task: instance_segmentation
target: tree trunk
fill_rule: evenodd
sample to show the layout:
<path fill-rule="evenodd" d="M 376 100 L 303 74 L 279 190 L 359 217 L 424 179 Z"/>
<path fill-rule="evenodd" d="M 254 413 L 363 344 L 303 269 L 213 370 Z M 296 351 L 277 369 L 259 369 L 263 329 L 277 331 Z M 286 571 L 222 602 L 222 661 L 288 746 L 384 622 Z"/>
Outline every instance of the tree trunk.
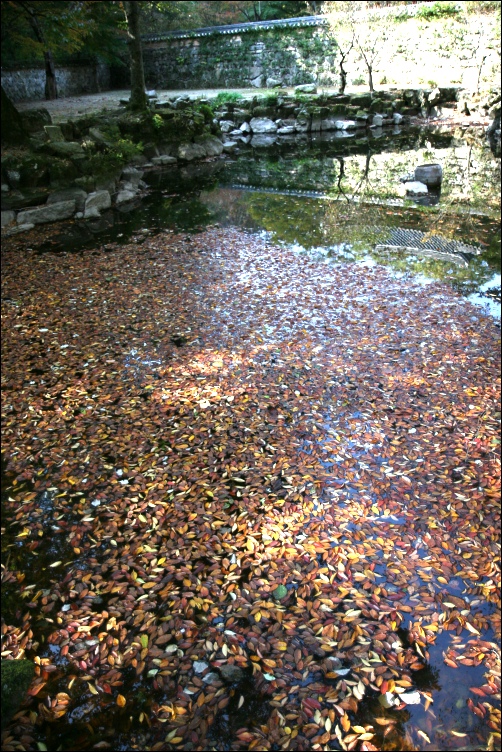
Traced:
<path fill-rule="evenodd" d="M 369 65 L 367 66 L 368 70 L 368 79 L 370 91 L 372 93 L 374 93 L 373 77 L 372 73 L 372 69 Z"/>
<path fill-rule="evenodd" d="M 345 91 L 347 80 L 347 71 L 343 68 L 344 59 L 342 56 L 339 67 L 340 69 L 340 89 L 339 93 L 343 95 Z"/>
<path fill-rule="evenodd" d="M 124 6 L 128 28 L 128 40 L 130 59 L 131 89 L 130 108 L 133 110 L 145 110 L 148 106 L 148 101 L 145 90 L 142 50 L 140 34 L 140 9 L 138 1 L 124 2 Z"/>
<path fill-rule="evenodd" d="M 44 57 L 46 77 L 45 90 L 45 100 L 53 100 L 58 98 L 57 86 L 56 82 L 54 61 L 51 50 L 49 49 L 44 36 L 42 28 L 34 12 L 28 8 L 27 11 L 29 15 L 29 21 L 38 42 L 44 45 Z"/>
<path fill-rule="evenodd" d="M 1 143 L 7 145 L 21 145 L 27 142 L 28 138 L 24 130 L 21 116 L 10 99 L 2 87 L 1 90 Z"/>

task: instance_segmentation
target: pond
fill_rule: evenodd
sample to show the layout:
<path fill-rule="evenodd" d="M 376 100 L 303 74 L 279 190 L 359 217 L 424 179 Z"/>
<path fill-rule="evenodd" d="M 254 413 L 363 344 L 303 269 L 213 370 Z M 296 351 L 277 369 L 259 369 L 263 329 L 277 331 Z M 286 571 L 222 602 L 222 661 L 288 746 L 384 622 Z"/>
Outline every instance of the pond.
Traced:
<path fill-rule="evenodd" d="M 497 220 L 497 165 L 485 148 L 447 133 L 417 130 L 361 139 L 357 137 L 243 143 L 232 157 L 145 175 L 149 188 L 138 202 L 93 220 L 49 227 L 39 247 L 20 247 L 18 236 L 4 254 L 4 460 L 2 456 L 4 656 L 19 657 L 19 650 L 38 663 L 32 695 L 4 739 L 5 749 L 169 749 L 206 750 L 287 749 L 494 749 L 500 716 L 497 680 L 499 631 L 497 465 L 499 442 L 496 361 L 500 331 L 491 318 L 468 308 L 442 284 L 424 296 L 423 284 L 443 280 L 495 317 L 500 316 L 500 232 Z M 443 191 L 413 202 L 400 195 L 401 179 L 418 164 L 435 161 L 444 165 Z M 414 253 L 391 250 L 402 239 L 417 244 Z"/>
<path fill-rule="evenodd" d="M 469 143 L 461 134 L 429 129 L 395 130 L 379 138 L 357 138 L 344 131 L 344 139 L 328 133 L 321 138 L 285 139 L 280 144 L 263 141 L 242 143 L 233 158 L 144 174 L 151 191 L 139 201 L 91 221 L 78 223 L 42 247 L 73 249 L 88 246 L 95 236 L 97 243 L 121 241 L 167 229 L 194 233 L 213 225 L 240 227 L 317 258 L 321 263 L 379 263 L 402 275 L 416 275 L 426 283 L 431 280 L 444 280 L 471 301 L 500 318 L 500 265 L 501 249 L 499 215 L 500 162 L 479 139 Z M 417 165 L 432 162 L 441 163 L 444 175 L 442 188 L 414 200 L 402 196 L 402 178 L 413 173 Z M 406 251 L 389 249 L 402 244 L 416 248 Z M 446 253 L 437 250 L 439 241 L 446 249 Z"/>

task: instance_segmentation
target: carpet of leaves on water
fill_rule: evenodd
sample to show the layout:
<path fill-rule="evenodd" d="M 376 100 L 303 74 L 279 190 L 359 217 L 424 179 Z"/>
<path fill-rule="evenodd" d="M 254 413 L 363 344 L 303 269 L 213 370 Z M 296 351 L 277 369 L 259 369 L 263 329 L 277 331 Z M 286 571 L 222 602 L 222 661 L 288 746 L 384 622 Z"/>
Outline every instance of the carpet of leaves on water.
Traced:
<path fill-rule="evenodd" d="M 6 593 L 15 593 L 15 605 L 2 622 L 3 658 L 34 658 L 38 669 L 27 701 L 2 735 L 4 749 L 68 748 L 64 728 L 81 723 L 72 748 L 138 748 L 160 750 L 483 749 L 499 744 L 499 569 L 499 330 L 493 321 L 442 285 L 393 278 L 383 267 L 328 267 L 235 230 L 213 229 L 192 237 L 166 233 L 124 246 L 114 244 L 76 254 L 36 253 L 14 238 L 5 243 L 3 257 L 3 446 L 11 479 L 5 518 L 7 557 L 2 576 Z M 422 687 L 431 648 L 445 632 L 450 640 L 442 656 L 455 683 L 455 670 L 482 668 L 462 710 L 436 717 L 433 702 L 449 691 Z M 419 724 L 399 725 L 417 702 L 424 711 Z"/>

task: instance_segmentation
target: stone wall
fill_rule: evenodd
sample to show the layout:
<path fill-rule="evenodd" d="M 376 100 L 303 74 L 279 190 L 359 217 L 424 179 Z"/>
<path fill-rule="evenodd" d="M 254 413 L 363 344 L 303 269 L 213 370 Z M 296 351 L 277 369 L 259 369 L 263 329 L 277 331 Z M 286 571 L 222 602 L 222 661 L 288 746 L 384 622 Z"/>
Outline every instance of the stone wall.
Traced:
<path fill-rule="evenodd" d="M 95 65 L 69 65 L 56 68 L 56 79 L 59 97 L 66 97 L 99 92 L 110 88 L 110 73 L 109 66 L 103 63 L 99 63 Z M 15 70 L 2 70 L 1 77 L 2 87 L 13 102 L 36 100 L 44 100 L 45 81 L 46 79 L 44 67 L 32 67 Z"/>
<path fill-rule="evenodd" d="M 338 77 L 335 63 L 336 49 L 335 43 L 326 34 L 324 25 L 314 25 L 305 27 L 275 27 L 244 32 L 216 33 L 195 37 L 144 40 L 144 63 L 147 86 L 152 88 L 167 89 L 254 87 L 258 88 L 277 85 L 293 86 L 310 82 L 328 86 L 338 85 Z"/>

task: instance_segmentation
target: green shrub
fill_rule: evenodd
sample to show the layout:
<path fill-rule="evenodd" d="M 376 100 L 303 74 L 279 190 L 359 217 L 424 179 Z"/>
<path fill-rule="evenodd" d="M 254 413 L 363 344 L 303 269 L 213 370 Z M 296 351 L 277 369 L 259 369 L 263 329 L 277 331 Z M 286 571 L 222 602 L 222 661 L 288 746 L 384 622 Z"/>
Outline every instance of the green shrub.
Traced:
<path fill-rule="evenodd" d="M 85 167 L 88 174 L 99 175 L 107 175 L 112 174 L 121 167 L 127 164 L 135 157 L 141 154 L 143 149 L 143 143 L 133 143 L 130 139 L 118 138 L 112 147 L 107 147 L 102 151 L 97 149 L 95 144 L 91 142 L 84 142 L 83 146 L 87 153 L 87 158 Z"/>
<path fill-rule="evenodd" d="M 461 10 L 459 3 L 439 0 L 437 2 L 425 4 L 419 7 L 416 13 L 416 18 L 427 19 L 439 18 L 445 16 L 459 14 Z"/>
<path fill-rule="evenodd" d="M 243 99 L 243 97 L 240 93 L 236 92 L 220 92 L 215 98 L 212 102 L 212 106 L 217 107 L 223 104 L 230 103 L 234 103 L 239 101 Z"/>

